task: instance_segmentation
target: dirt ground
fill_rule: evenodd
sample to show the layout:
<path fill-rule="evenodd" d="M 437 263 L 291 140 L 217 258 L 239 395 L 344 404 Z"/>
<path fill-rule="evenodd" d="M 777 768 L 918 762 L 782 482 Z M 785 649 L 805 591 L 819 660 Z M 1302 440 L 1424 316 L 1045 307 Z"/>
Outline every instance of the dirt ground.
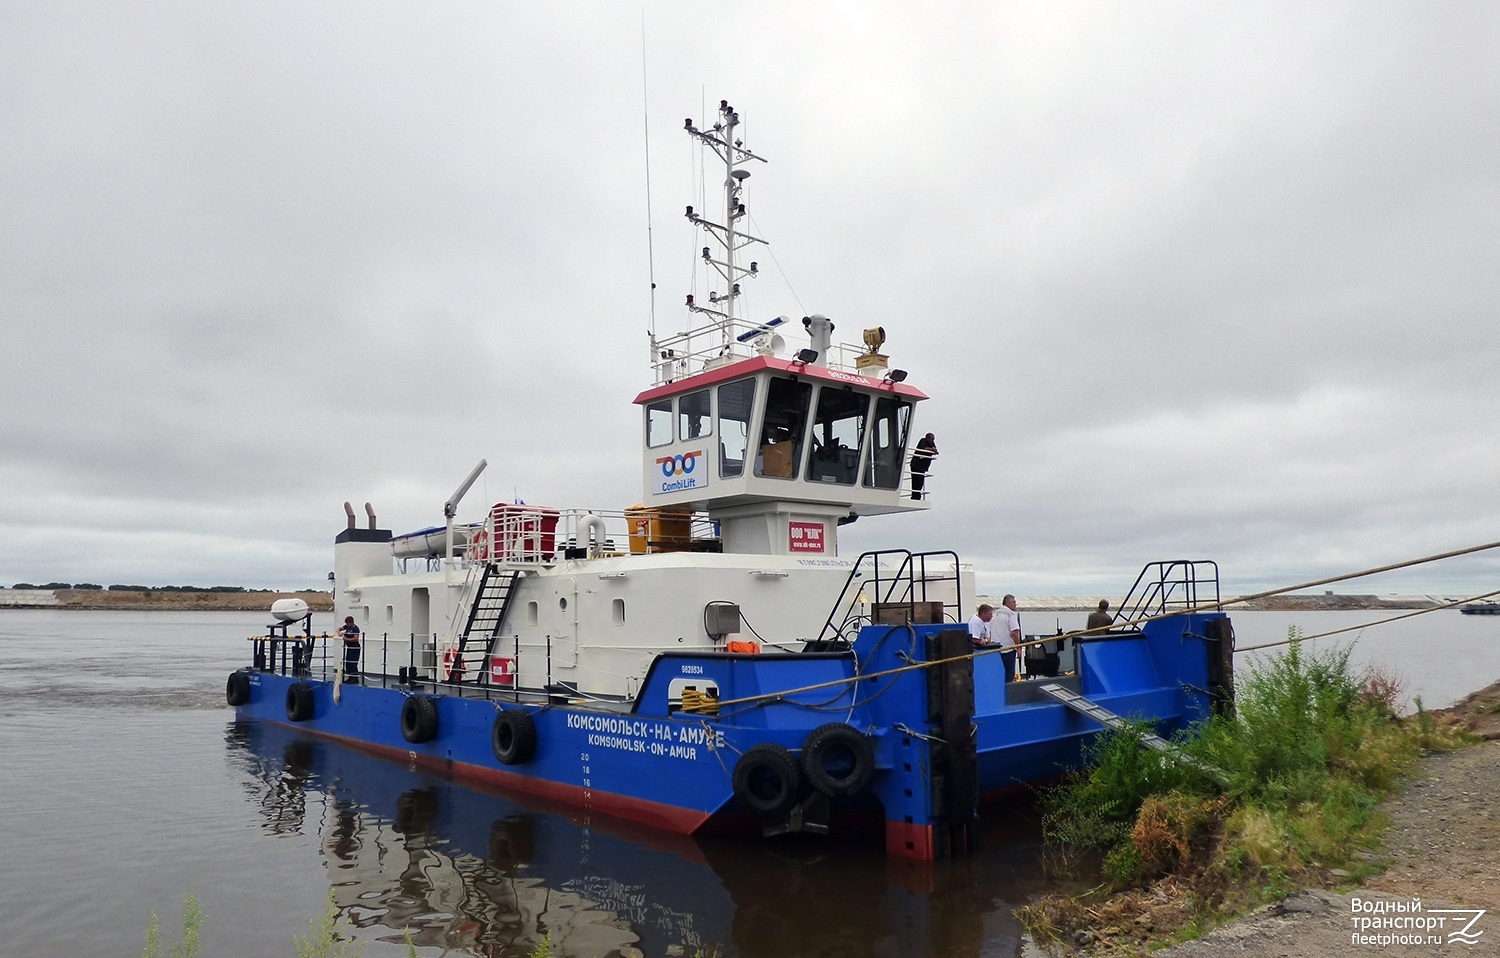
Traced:
<path fill-rule="evenodd" d="M 1485 742 L 1456 752 L 1432 754 L 1420 760 L 1402 793 L 1387 801 L 1382 810 L 1392 821 L 1377 859 L 1390 863 L 1386 871 L 1355 889 L 1308 890 L 1200 938 L 1156 953 L 1173 958 L 1321 958 L 1328 956 L 1380 955 L 1384 958 L 1442 955 L 1500 955 L 1500 682 L 1446 710 L 1464 720 Z M 1417 932 L 1402 929 L 1358 930 L 1354 920 L 1360 917 L 1380 917 L 1367 910 L 1353 911 L 1354 900 L 1404 902 L 1420 898 L 1423 917 L 1445 919 L 1442 929 L 1420 933 L 1436 935 L 1436 941 L 1409 942 L 1356 941 L 1355 934 L 1411 936 Z M 1468 930 L 1479 937 L 1472 944 L 1446 938 L 1470 918 L 1466 916 L 1434 914 L 1437 909 L 1487 909 Z"/>
<path fill-rule="evenodd" d="M 316 592 L 281 593 L 271 592 L 220 592 L 89 590 L 68 589 L 55 592 L 61 608 L 105 610 L 185 610 L 208 611 L 266 611 L 275 600 L 283 598 L 303 598 L 314 612 L 324 612 L 332 610 L 332 599 L 330 593 Z"/>

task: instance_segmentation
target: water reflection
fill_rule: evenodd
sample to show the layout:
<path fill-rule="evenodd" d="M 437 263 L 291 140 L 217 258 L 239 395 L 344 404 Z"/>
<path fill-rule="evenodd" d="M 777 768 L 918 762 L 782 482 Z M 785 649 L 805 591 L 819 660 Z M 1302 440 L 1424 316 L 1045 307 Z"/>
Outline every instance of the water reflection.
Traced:
<path fill-rule="evenodd" d="M 591 822 L 580 813 L 555 814 L 268 724 L 231 723 L 225 739 L 265 833 L 315 837 L 337 906 L 362 937 L 400 943 L 407 928 L 417 946 L 473 956 L 526 956 L 550 932 L 554 954 L 599 957 L 695 953 L 764 958 L 795 956 L 1019 955 L 1021 929 L 1011 914 L 1014 902 L 1060 886 L 1044 873 L 1034 823 L 1014 807 L 988 817 L 985 847 L 973 859 L 934 866 L 889 860 L 869 843 L 698 841 Z"/>

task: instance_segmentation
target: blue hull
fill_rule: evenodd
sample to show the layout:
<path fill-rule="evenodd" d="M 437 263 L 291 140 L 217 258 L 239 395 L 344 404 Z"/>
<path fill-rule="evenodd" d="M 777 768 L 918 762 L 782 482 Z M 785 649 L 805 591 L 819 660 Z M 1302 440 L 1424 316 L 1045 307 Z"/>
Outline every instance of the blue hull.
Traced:
<path fill-rule="evenodd" d="M 390 677 L 366 677 L 367 685 L 343 683 L 336 703 L 331 679 L 246 669 L 247 699 L 238 705 L 239 717 L 284 724 L 406 764 L 534 797 L 549 806 L 602 814 L 680 834 L 754 830 L 847 830 L 884 824 L 887 853 L 924 860 L 952 853 L 945 831 L 965 803 L 1060 775 L 1079 765 L 1084 746 L 1100 729 L 1094 722 L 1030 691 L 1028 682 L 1004 684 L 999 656 L 981 655 L 963 667 L 972 684 L 973 751 L 944 742 L 931 662 L 940 625 L 863 628 L 851 652 L 748 655 L 688 653 L 661 655 L 631 706 L 525 701 L 513 693 L 428 683 L 411 688 Z M 1174 616 L 1147 624 L 1144 632 L 1079 640 L 1077 676 L 1066 679 L 1076 691 L 1117 714 L 1146 719 L 1166 734 L 1207 717 L 1211 709 L 1213 642 L 1204 636 L 1219 613 Z M 766 814 L 749 773 L 736 785 L 736 768 L 756 746 L 780 746 L 805 767 L 813 733 L 830 724 L 842 725 L 867 743 L 869 767 L 854 792 L 820 799 L 800 772 L 768 786 L 795 788 L 795 812 Z M 685 679 L 711 681 L 718 691 L 718 714 L 685 713 L 669 698 L 670 686 Z M 535 738 L 534 749 L 508 755 L 495 742 L 497 716 L 525 714 Z M 410 741 L 403 726 L 413 697 L 429 699 L 436 722 L 427 741 Z M 293 685 L 308 689 L 301 708 L 288 701 Z M 973 796 L 943 794 L 967 781 L 972 776 Z"/>

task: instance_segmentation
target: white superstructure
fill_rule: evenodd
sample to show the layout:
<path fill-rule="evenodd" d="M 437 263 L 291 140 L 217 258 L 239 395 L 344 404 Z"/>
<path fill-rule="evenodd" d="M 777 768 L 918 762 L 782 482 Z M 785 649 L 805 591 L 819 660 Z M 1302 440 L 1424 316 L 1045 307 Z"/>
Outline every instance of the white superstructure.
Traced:
<path fill-rule="evenodd" d="M 656 655 L 666 651 L 726 648 L 730 642 L 754 640 L 763 652 L 800 650 L 877 599 L 847 585 L 857 560 L 839 555 L 838 527 L 862 516 L 927 509 L 926 493 L 912 493 L 907 468 L 915 405 L 926 397 L 880 354 L 884 330 L 864 330 L 865 348 L 839 351 L 830 342 L 834 324 L 822 315 L 803 319 L 809 346 L 789 352 L 786 317 L 751 322 L 736 315 L 742 284 L 759 275 L 758 262 L 743 263 L 742 249 L 764 241 L 743 231 L 745 164 L 760 160 L 737 139 L 738 114 L 721 102 L 718 121 L 707 131 L 687 123 L 688 133 L 725 161 L 725 211 L 720 221 L 709 221 L 688 207 L 688 219 L 710 239 L 702 255 L 725 285 L 704 304 L 689 295 L 687 306 L 700 325 L 666 339 L 650 338 L 654 384 L 641 394 L 642 503 L 612 512 L 565 510 L 506 503 L 494 504 L 482 523 L 454 526 L 457 504 L 485 464 L 481 463 L 443 508 L 446 525 L 395 539 L 371 518 L 368 528 L 356 528 L 353 509 L 335 547 L 335 611 L 339 622 L 351 614 L 365 634 L 364 668 L 394 673 L 409 667 L 425 678 L 445 677 L 624 702 L 635 696 Z M 921 597 L 955 603 L 959 583 L 972 596 L 972 574 L 952 566 L 930 570 L 932 589 Z"/>

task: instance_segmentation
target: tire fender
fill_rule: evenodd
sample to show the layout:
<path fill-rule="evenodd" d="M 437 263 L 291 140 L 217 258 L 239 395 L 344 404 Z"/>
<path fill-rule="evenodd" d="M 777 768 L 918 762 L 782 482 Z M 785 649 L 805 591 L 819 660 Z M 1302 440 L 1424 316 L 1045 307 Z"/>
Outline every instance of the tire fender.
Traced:
<path fill-rule="evenodd" d="M 844 723 L 828 723 L 813 730 L 804 741 L 802 756 L 802 769 L 812 787 L 826 795 L 833 797 L 854 795 L 864 789 L 874 771 L 874 754 L 868 741 L 856 728 Z"/>
<path fill-rule="evenodd" d="M 778 818 L 789 813 L 797 804 L 802 785 L 802 777 L 795 758 L 788 749 L 773 743 L 761 743 L 747 750 L 736 763 L 732 777 L 734 797 L 742 806 L 762 817 Z"/>
<path fill-rule="evenodd" d="M 534 720 L 528 712 L 520 709 L 503 709 L 497 714 L 492 727 L 492 746 L 495 757 L 500 763 L 508 765 L 524 764 L 533 758 L 537 747 L 538 738 Z"/>
<path fill-rule="evenodd" d="M 409 695 L 403 704 L 400 717 L 401 729 L 404 738 L 408 743 L 419 744 L 429 741 L 436 736 L 438 729 L 438 714 L 435 700 L 431 696 L 421 695 Z"/>
<path fill-rule="evenodd" d="M 229 706 L 237 707 L 249 704 L 251 693 L 251 688 L 248 675 L 243 670 L 238 670 L 229 674 L 226 685 L 226 701 Z"/>
<path fill-rule="evenodd" d="M 314 713 L 313 688 L 305 682 L 295 682 L 287 688 L 285 708 L 287 717 L 291 722 L 303 722 L 312 718 Z"/>

